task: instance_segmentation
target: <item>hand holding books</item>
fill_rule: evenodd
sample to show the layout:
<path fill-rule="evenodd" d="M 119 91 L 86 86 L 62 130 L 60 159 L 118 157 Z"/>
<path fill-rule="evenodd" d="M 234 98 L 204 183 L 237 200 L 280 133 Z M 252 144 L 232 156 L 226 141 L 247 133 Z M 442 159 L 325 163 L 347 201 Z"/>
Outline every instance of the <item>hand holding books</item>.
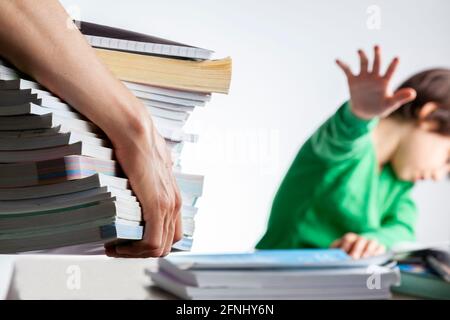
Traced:
<path fill-rule="evenodd" d="M 209 99 L 212 92 L 228 93 L 231 76 L 231 59 L 209 60 L 210 51 L 124 30 L 81 22 L 82 34 L 74 28 L 67 28 L 68 15 L 57 2 L 50 2 L 43 6 L 30 3 L 25 8 L 12 3 L 0 4 L 0 42 L 8 44 L 1 47 L 0 56 L 6 59 L 0 65 L 0 174 L 13 180 L 0 179 L 0 193 L 6 193 L 1 200 L 0 216 L 4 221 L 5 234 L 0 234 L 1 241 L 0 252 L 22 252 L 97 242 L 103 243 L 115 240 L 142 240 L 128 246 L 108 247 L 107 251 L 110 255 L 124 257 L 144 257 L 165 255 L 171 250 L 189 250 L 192 246 L 196 200 L 201 194 L 203 180 L 201 176 L 180 174 L 180 154 L 184 142 L 195 142 L 196 136 L 184 132 L 182 128 L 194 107 L 204 105 Z M 78 208 L 76 202 L 87 195 L 49 195 L 45 201 L 58 202 L 61 196 L 71 198 L 70 209 L 52 207 L 52 213 L 65 212 L 57 227 L 47 211 L 33 212 L 40 224 L 31 228 L 27 221 L 28 210 L 35 208 L 42 199 L 37 199 L 46 187 L 40 182 L 55 183 L 51 192 L 59 192 L 59 184 L 72 179 L 84 179 L 97 173 L 128 178 L 129 183 L 121 187 L 121 193 L 132 188 L 139 204 L 128 195 L 119 199 L 101 188 L 96 191 L 106 203 L 89 198 L 88 208 Z M 73 171 L 67 168 L 73 164 L 71 156 L 82 156 L 85 168 Z M 39 185 L 32 193 L 16 197 L 19 188 L 33 187 Z M 107 165 L 112 160 L 118 160 L 125 176 Z M 28 164 L 39 169 L 26 173 L 20 171 L 20 167 Z M 136 214 L 129 219 L 125 217 L 128 211 Z M 33 202 L 23 210 L 23 201 Z M 98 160 L 98 166 L 92 167 L 90 162 Z M 142 237 L 142 223 L 145 222 L 145 233 Z M 13 38 L 9 32 L 4 30 L 16 30 Z M 183 198 L 182 217 L 179 213 L 181 204 Z M 86 191 L 73 191 L 69 189 L 66 194 Z M 20 215 L 12 215 L 21 207 Z M 21 16 L 25 24 L 14 17 Z M 90 48 L 88 42 L 98 49 Z"/>
<path fill-rule="evenodd" d="M 165 255 L 169 253 L 173 243 L 181 240 L 182 236 L 180 211 L 181 205 L 181 198 L 179 190 L 172 172 L 172 164 L 171 155 L 163 139 L 154 128 L 148 115 L 143 118 L 142 126 L 137 136 L 128 143 L 114 142 L 116 156 L 129 180 L 132 188 L 140 201 L 143 212 L 143 219 L 145 223 L 143 240 L 120 245 L 105 246 L 107 255 L 115 257 L 144 257 Z"/>

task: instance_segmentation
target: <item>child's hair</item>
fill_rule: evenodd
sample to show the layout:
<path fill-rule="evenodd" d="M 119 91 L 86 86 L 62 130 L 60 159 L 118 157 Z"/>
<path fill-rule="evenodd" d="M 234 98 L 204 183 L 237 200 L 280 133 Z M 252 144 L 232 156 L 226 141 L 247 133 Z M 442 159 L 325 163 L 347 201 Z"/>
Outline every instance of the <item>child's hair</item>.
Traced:
<path fill-rule="evenodd" d="M 405 88 L 413 88 L 417 93 L 416 99 L 402 106 L 394 112 L 393 111 L 392 116 L 399 117 L 405 119 L 410 119 L 414 120 L 418 119 L 420 109 L 428 102 L 435 102 L 439 107 L 429 115 L 426 119 L 435 122 L 437 126 L 435 130 L 438 133 L 446 135 L 450 135 L 450 69 L 441 69 L 434 69 L 426 70 L 414 75 L 410 78 L 400 85 L 398 89 Z"/>

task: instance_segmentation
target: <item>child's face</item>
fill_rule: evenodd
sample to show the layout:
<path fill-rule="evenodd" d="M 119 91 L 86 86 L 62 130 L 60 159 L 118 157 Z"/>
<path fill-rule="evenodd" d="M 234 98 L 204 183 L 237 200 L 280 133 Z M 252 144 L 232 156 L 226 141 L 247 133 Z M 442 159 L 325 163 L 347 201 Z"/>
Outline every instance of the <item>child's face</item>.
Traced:
<path fill-rule="evenodd" d="M 450 171 L 450 136 L 439 134 L 431 131 L 428 125 L 422 124 L 412 127 L 408 134 L 400 143 L 391 161 L 394 171 L 400 179 L 410 181 L 416 181 L 426 179 L 439 180 L 445 177 Z"/>

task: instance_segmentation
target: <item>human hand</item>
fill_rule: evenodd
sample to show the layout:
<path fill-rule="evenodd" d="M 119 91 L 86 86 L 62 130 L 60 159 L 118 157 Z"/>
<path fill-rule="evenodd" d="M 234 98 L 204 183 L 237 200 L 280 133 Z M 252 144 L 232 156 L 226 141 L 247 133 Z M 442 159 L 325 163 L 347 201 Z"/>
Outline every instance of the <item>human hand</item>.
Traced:
<path fill-rule="evenodd" d="M 379 46 L 374 46 L 374 60 L 372 70 L 369 70 L 369 62 L 364 50 L 358 50 L 360 61 L 360 74 L 354 75 L 348 65 L 340 60 L 336 60 L 336 62 L 346 75 L 350 91 L 352 112 L 357 116 L 363 119 L 371 119 L 378 116 L 382 117 L 388 115 L 404 104 L 415 99 L 416 93 L 414 89 L 410 88 L 403 88 L 392 94 L 388 88 L 389 83 L 399 63 L 399 58 L 397 57 L 392 60 L 385 74 L 380 76 L 381 55 Z"/>
<path fill-rule="evenodd" d="M 140 202 L 143 212 L 143 219 L 145 223 L 143 240 L 119 245 L 105 245 L 106 255 L 114 257 L 131 257 L 140 258 L 164 256 L 170 252 L 172 244 L 181 239 L 182 233 L 180 212 L 181 204 L 181 196 L 176 181 L 172 172 L 172 164 L 171 155 L 163 138 L 158 134 L 147 113 L 143 118 L 143 123 L 139 125 L 138 135 L 134 137 L 133 141 L 128 141 L 128 143 L 114 142 L 115 152 L 117 158 L 130 183 L 133 190 Z"/>
<path fill-rule="evenodd" d="M 336 240 L 331 244 L 330 248 L 340 248 L 346 252 L 354 259 L 366 258 L 367 257 L 379 255 L 385 253 L 386 249 L 383 245 L 374 240 L 367 239 L 354 233 L 346 233 L 343 237 Z"/>

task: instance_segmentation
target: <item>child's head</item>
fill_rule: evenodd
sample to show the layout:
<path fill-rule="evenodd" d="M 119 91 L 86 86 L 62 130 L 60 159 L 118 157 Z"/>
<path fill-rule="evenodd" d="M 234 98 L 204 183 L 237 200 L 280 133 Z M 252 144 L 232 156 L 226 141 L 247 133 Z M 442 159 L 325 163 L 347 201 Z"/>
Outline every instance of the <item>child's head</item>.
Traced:
<path fill-rule="evenodd" d="M 388 117 L 409 124 L 407 132 L 401 140 L 391 160 L 395 172 L 401 179 L 408 180 L 431 179 L 438 180 L 449 174 L 450 168 L 450 69 L 433 69 L 424 71 L 413 76 L 403 83 L 399 88 L 413 88 L 417 94 L 416 99 L 404 105 Z"/>

